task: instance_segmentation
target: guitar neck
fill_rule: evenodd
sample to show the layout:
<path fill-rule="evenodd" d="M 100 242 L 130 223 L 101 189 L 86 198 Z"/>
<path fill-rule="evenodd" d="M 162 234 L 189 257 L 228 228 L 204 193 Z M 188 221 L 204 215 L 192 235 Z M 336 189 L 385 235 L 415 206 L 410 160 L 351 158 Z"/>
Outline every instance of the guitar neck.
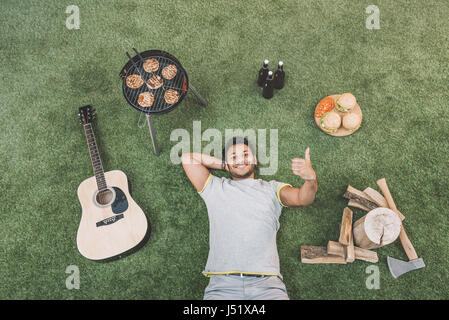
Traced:
<path fill-rule="evenodd" d="M 102 165 L 95 138 L 91 123 L 89 123 L 84 125 L 84 128 L 88 146 L 92 165 L 97 184 L 98 190 L 106 189 L 106 183 L 104 175 L 104 171 Z"/>

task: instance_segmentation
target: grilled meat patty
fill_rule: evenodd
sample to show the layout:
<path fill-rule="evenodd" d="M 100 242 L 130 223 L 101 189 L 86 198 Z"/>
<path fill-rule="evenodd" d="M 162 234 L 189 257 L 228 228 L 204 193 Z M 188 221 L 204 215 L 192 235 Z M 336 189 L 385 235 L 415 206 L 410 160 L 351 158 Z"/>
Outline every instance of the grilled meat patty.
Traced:
<path fill-rule="evenodd" d="M 150 92 L 142 92 L 138 97 L 138 102 L 140 106 L 145 107 L 151 107 L 154 101 L 154 95 Z"/>
<path fill-rule="evenodd" d="M 165 101 L 169 104 L 173 104 L 177 102 L 179 99 L 179 94 L 176 90 L 170 89 L 169 89 L 165 92 L 164 97 Z"/>
<path fill-rule="evenodd" d="M 143 81 L 139 74 L 132 74 L 126 78 L 126 84 L 129 88 L 136 89 L 143 85 Z"/>
<path fill-rule="evenodd" d="M 148 78 L 147 82 L 146 82 L 148 86 L 152 89 L 156 89 L 160 88 L 163 84 L 163 81 L 161 77 L 157 75 L 154 75 L 156 76 L 152 76 L 149 80 Z"/>
<path fill-rule="evenodd" d="M 144 61 L 143 67 L 146 72 L 151 73 L 156 71 L 159 69 L 159 65 L 158 60 L 154 58 L 151 58 Z"/>
<path fill-rule="evenodd" d="M 173 79 L 176 75 L 177 73 L 177 69 L 175 65 L 172 64 L 167 66 L 162 69 L 162 75 L 165 79 L 169 80 Z"/>

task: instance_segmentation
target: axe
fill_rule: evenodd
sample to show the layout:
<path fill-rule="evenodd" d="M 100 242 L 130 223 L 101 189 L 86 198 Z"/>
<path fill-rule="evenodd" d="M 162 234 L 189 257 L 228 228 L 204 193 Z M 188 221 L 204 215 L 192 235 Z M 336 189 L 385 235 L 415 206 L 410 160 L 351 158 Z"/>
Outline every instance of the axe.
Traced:
<path fill-rule="evenodd" d="M 419 258 L 413 246 L 408 237 L 402 224 L 401 225 L 401 230 L 399 236 L 402 245 L 404 250 L 409 260 L 408 262 L 392 258 L 388 256 L 387 261 L 388 266 L 391 273 L 394 278 L 398 278 L 400 276 L 405 273 L 425 267 L 423 259 Z M 386 182 L 385 178 L 383 178 L 379 180 L 378 179 L 377 184 L 380 188 L 391 210 L 393 210 L 399 216 L 397 208 L 394 202 Z"/>

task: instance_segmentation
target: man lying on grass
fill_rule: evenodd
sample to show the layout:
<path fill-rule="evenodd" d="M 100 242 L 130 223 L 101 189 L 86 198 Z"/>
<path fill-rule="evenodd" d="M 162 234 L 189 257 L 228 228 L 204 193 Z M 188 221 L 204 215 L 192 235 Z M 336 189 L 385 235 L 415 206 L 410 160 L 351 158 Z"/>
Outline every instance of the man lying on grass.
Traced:
<path fill-rule="evenodd" d="M 210 247 L 207 263 L 203 274 L 211 278 L 205 290 L 204 299 L 233 300 L 268 299 L 289 299 L 280 271 L 276 240 L 282 206 L 291 207 L 310 205 L 314 201 L 318 186 L 315 172 L 312 167 L 308 147 L 303 158 L 292 159 L 292 172 L 306 181 L 300 188 L 272 180 L 268 182 L 261 179 L 254 179 L 254 173 L 257 162 L 254 149 L 245 138 L 235 137 L 225 145 L 222 159 L 198 153 L 183 153 L 182 164 L 187 176 L 206 204 L 210 223 L 210 233 L 209 237 Z M 209 169 L 228 171 L 233 179 L 215 177 L 210 173 Z"/>

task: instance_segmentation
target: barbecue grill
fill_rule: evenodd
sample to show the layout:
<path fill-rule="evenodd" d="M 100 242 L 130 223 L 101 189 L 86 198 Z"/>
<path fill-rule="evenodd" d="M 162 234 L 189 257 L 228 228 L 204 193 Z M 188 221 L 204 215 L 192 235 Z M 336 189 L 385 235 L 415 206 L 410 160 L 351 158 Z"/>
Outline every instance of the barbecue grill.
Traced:
<path fill-rule="evenodd" d="M 163 114 L 172 111 L 180 104 L 187 94 L 190 89 L 199 100 L 203 106 L 207 106 L 207 102 L 201 97 L 190 83 L 186 72 L 179 61 L 172 55 L 166 52 L 159 50 L 151 50 L 139 52 L 133 47 L 132 48 L 136 55 L 132 58 L 127 51 L 126 54 L 129 60 L 122 69 L 120 73 L 122 80 L 122 88 L 123 94 L 127 102 L 135 109 L 145 114 L 146 116 L 155 154 L 159 154 L 152 117 L 155 114 Z M 144 107 L 139 104 L 139 95 L 145 92 L 150 92 L 154 98 L 152 105 L 149 107 Z M 127 85 L 126 80 L 127 77 L 134 74 L 140 76 L 144 83 L 137 88 L 132 88 Z M 167 79 L 162 76 L 162 69 L 170 65 L 174 65 L 177 70 L 176 74 L 172 79 Z M 158 69 L 150 73 L 144 69 L 144 64 L 147 59 L 156 59 L 159 65 Z M 159 76 L 163 82 L 162 86 L 156 89 L 152 89 L 146 82 L 154 76 Z M 175 103 L 168 103 L 165 98 L 165 93 L 170 89 L 176 91 L 178 98 Z"/>

